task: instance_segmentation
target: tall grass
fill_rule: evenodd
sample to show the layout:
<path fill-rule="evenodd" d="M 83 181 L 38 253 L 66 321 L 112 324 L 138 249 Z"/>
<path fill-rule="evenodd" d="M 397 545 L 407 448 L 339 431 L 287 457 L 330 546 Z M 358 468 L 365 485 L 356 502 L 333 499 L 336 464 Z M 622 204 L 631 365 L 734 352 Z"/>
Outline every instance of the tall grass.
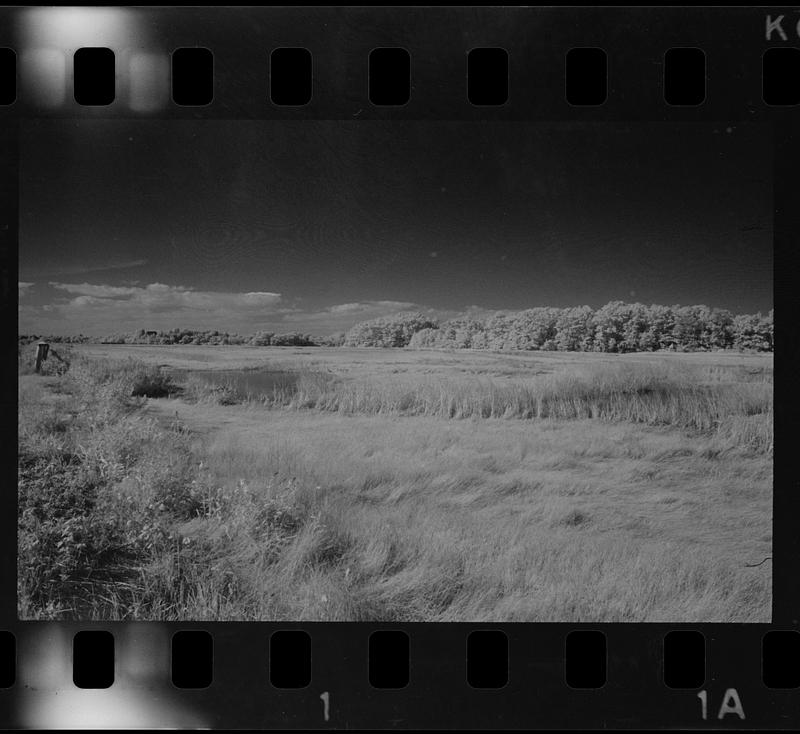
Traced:
<path fill-rule="evenodd" d="M 730 372 L 712 368 L 692 369 L 684 366 L 641 364 L 596 366 L 583 370 L 571 369 L 559 374 L 500 382 L 490 378 L 455 379 L 416 377 L 412 379 L 342 379 L 329 373 L 305 369 L 298 372 L 295 381 L 276 386 L 258 397 L 237 395 L 239 399 L 257 399 L 269 406 L 335 412 L 347 415 L 380 415 L 427 416 L 451 419 L 483 418 L 623 421 L 690 429 L 727 438 L 732 446 L 746 446 L 758 451 L 771 451 L 773 443 L 773 390 L 771 378 L 761 373 L 754 379 L 732 381 Z M 226 404 L 237 402 L 236 388 L 230 384 L 213 387 L 199 386 L 198 391 L 221 396 Z"/>
<path fill-rule="evenodd" d="M 147 396 L 178 391 L 167 374 L 135 362 L 116 363 L 74 359 L 53 390 L 37 376 L 28 376 L 20 394 L 18 599 L 21 618 L 186 619 L 617 621 L 763 621 L 769 610 L 769 571 L 744 569 L 720 548 L 711 555 L 697 552 L 637 508 L 680 514 L 683 502 L 693 518 L 723 514 L 709 477 L 726 471 L 713 452 L 729 443 L 762 451 L 772 406 L 767 384 L 746 384 L 657 371 L 577 373 L 534 381 L 432 380 L 418 385 L 347 380 L 316 372 L 299 373 L 293 384 L 276 387 L 266 401 L 290 421 L 342 421 L 322 429 L 325 447 L 312 446 L 309 432 L 274 429 L 281 438 L 202 442 L 177 421 L 159 422 L 141 410 Z M 744 492 L 754 523 L 760 523 L 768 458 L 739 458 L 722 480 L 725 492 Z M 661 429 L 643 437 L 623 421 L 678 421 L 716 433 L 698 443 Z M 691 468 L 689 492 L 657 477 L 669 467 L 674 473 Z M 566 418 L 524 426 L 477 418 Z M 250 411 L 253 427 L 276 413 Z M 620 422 L 597 432 L 591 417 Z M 732 515 L 720 519 L 729 535 Z M 477 419 L 441 423 L 441 417 Z"/>

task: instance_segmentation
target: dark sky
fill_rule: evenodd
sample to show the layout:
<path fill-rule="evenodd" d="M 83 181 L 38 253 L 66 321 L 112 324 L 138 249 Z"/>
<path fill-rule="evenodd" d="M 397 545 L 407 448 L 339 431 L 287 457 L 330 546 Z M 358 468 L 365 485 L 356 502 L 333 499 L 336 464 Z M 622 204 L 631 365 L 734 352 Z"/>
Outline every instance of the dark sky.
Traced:
<path fill-rule="evenodd" d="M 742 313 L 772 308 L 772 149 L 768 128 L 733 124 L 539 124 L 504 122 L 180 121 L 43 120 L 27 122 L 22 137 L 20 267 L 20 328 L 23 333 L 105 333 L 141 328 L 213 328 L 249 332 L 259 329 L 329 333 L 370 317 L 418 307 L 448 316 L 468 309 L 518 309 L 540 305 L 600 305 L 611 300 L 720 306 Z"/>

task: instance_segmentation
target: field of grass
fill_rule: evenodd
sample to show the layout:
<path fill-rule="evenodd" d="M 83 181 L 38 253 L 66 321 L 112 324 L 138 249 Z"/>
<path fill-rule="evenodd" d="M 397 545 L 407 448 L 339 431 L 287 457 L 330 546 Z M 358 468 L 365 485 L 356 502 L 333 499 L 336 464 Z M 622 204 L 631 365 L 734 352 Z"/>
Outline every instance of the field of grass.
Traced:
<path fill-rule="evenodd" d="M 443 621 L 768 621 L 771 616 L 771 565 L 749 566 L 772 554 L 772 355 L 696 354 L 505 354 L 392 350 L 225 347 L 135 347 L 95 345 L 77 348 L 65 375 L 20 375 L 20 615 L 24 618 L 382 620 Z M 294 376 L 255 391 L 208 375 L 234 369 Z"/>
<path fill-rule="evenodd" d="M 290 364 L 296 368 L 318 369 L 355 377 L 371 377 L 402 374 L 443 376 L 466 375 L 486 375 L 496 379 L 531 376 L 559 371 L 568 365 L 643 364 L 676 364 L 732 372 L 737 375 L 771 373 L 773 364 L 773 353 L 700 352 L 682 353 L 673 352 L 613 353 L 521 351 L 517 352 L 492 352 L 485 350 L 436 351 L 432 350 L 303 347 L 212 346 L 190 345 L 180 346 L 79 344 L 68 347 L 74 352 L 86 357 L 117 360 L 131 358 L 151 364 L 173 369 L 216 370 L 254 369 L 274 365 Z"/>

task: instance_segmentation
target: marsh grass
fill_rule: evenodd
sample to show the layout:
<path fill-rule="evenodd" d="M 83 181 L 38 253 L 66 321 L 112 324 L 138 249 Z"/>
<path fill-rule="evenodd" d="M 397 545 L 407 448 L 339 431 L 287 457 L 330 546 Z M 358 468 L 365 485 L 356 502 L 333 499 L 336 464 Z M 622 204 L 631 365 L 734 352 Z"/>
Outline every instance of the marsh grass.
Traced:
<path fill-rule="evenodd" d="M 768 621 L 771 587 L 770 568 L 748 569 L 743 565 L 770 547 L 771 389 L 770 381 L 727 373 L 613 369 L 525 380 L 431 379 L 417 384 L 347 379 L 314 368 L 299 372 L 291 385 L 275 386 L 267 397 L 232 395 L 230 403 L 221 402 L 207 382 L 182 393 L 169 374 L 136 362 L 106 362 L 77 358 L 60 378 L 20 377 L 18 610 L 22 619 L 138 619 L 502 621 Z M 224 410 L 231 428 L 201 439 L 190 428 L 194 415 L 218 416 Z M 169 421 L 148 410 L 147 394 L 162 394 L 184 397 L 169 402 Z M 172 417 L 174 404 L 190 425 Z"/>
<path fill-rule="evenodd" d="M 731 446 L 747 446 L 759 452 L 773 450 L 773 391 L 771 375 L 763 370 L 746 371 L 715 366 L 624 364 L 565 369 L 560 373 L 525 379 L 502 380 L 476 377 L 442 378 L 348 379 L 308 367 L 296 369 L 293 379 L 287 379 L 262 392 L 244 391 L 230 380 L 215 382 L 193 380 L 190 384 L 193 397 L 228 405 L 252 400 L 272 407 L 319 410 L 347 415 L 425 416 L 452 419 L 487 418 L 622 421 L 689 429 L 726 438 Z"/>

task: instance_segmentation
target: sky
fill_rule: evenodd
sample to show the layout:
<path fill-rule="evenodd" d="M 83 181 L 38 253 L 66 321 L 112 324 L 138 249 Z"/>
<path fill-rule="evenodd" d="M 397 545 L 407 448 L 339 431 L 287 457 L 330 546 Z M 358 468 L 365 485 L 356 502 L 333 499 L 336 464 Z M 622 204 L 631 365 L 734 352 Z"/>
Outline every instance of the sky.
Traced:
<path fill-rule="evenodd" d="M 772 309 L 772 143 L 766 126 L 732 123 L 560 123 L 429 121 L 27 120 L 21 135 L 19 333 L 104 335 L 141 329 L 214 329 L 245 334 L 262 330 L 323 335 L 345 330 L 359 321 L 411 309 L 444 317 L 543 306 L 600 305 L 613 300 L 671 305 L 703 304 L 745 313 Z"/>

